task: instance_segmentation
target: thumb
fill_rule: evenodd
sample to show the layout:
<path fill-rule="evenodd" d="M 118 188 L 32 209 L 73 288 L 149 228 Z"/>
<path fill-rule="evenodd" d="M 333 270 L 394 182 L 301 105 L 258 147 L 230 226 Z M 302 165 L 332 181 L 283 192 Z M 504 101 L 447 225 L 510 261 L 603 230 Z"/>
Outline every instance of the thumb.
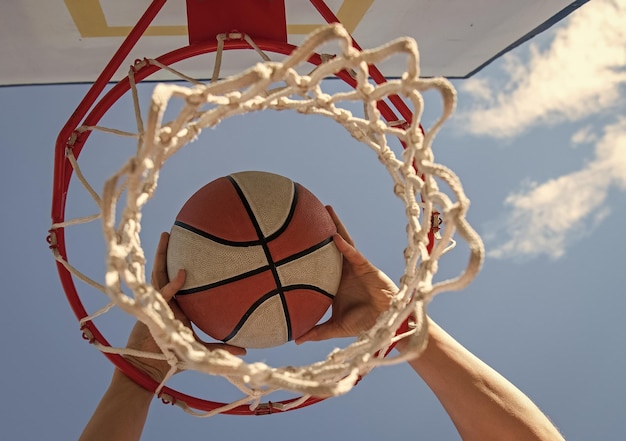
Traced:
<path fill-rule="evenodd" d="M 186 275 L 184 270 L 180 269 L 174 279 L 165 285 L 161 290 L 161 294 L 166 301 L 170 301 L 175 295 L 184 285 Z"/>
<path fill-rule="evenodd" d="M 310 330 L 301 336 L 295 339 L 295 343 L 298 345 L 310 341 L 318 341 L 325 340 L 339 336 L 334 321 L 333 323 L 331 318 L 330 320 L 324 323 L 315 326 Z"/>

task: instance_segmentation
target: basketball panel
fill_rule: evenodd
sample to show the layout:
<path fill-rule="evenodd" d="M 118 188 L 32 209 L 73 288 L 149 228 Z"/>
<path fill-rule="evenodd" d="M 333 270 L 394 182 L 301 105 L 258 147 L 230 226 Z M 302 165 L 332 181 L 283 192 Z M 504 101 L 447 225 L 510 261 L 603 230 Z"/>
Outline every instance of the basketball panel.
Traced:
<path fill-rule="evenodd" d="M 182 310 L 195 325 L 209 336 L 218 340 L 224 340 L 235 331 L 237 326 L 250 310 L 252 310 L 257 302 L 266 295 L 276 292 L 276 284 L 271 270 L 260 273 L 203 291 L 189 294 L 177 294 L 176 299 Z"/>
<path fill-rule="evenodd" d="M 298 259 L 288 262 L 277 267 L 277 272 L 281 283 L 283 287 L 287 287 L 291 285 L 310 285 L 315 286 L 334 296 L 336 293 L 340 282 L 342 271 L 342 255 L 336 247 L 333 241 L 324 246 Z"/>
<path fill-rule="evenodd" d="M 220 244 L 174 224 L 170 234 L 167 255 L 168 275 L 172 280 L 180 269 L 185 269 L 186 277 L 182 290 L 192 289 L 214 283 L 237 276 L 268 265 L 267 259 L 263 249 L 260 245 L 243 247 L 236 247 Z"/>
<path fill-rule="evenodd" d="M 332 299 L 318 292 L 308 289 L 295 289 L 286 291 L 284 294 L 290 319 L 292 335 L 292 339 L 296 339 L 303 335 L 316 325 L 326 312 L 332 303 Z"/>
<path fill-rule="evenodd" d="M 225 177 L 221 177 L 207 184 L 191 196 L 181 209 L 177 217 L 178 220 L 208 234 L 228 241 L 239 242 L 248 242 L 258 240 L 258 234 L 248 214 L 244 204 L 232 183 Z"/>
<path fill-rule="evenodd" d="M 298 200 L 291 219 L 285 230 L 280 235 L 269 242 L 268 245 L 270 252 L 274 261 L 280 261 L 299 252 L 306 250 L 324 241 L 336 233 L 336 228 L 332 219 L 324 206 L 311 192 L 301 185 L 297 184 L 298 188 Z"/>
<path fill-rule="evenodd" d="M 238 184 L 251 209 L 264 237 L 268 237 L 280 230 L 287 220 L 291 209 L 295 191 L 293 182 L 289 179 L 285 177 L 271 173 L 255 171 L 235 173 L 230 175 Z"/>
<path fill-rule="evenodd" d="M 225 342 L 231 345 L 248 348 L 267 348 L 281 345 L 288 341 L 288 328 L 282 301 L 279 295 L 275 295 L 266 301 L 253 311 L 234 336 Z"/>

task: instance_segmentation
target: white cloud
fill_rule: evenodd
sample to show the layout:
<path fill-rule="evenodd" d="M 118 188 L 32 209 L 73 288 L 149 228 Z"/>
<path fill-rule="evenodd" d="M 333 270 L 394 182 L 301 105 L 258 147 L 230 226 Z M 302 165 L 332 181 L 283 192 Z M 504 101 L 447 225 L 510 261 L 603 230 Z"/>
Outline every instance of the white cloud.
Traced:
<path fill-rule="evenodd" d="M 505 202 L 511 210 L 502 226 L 506 231 L 509 239 L 489 252 L 490 257 L 499 258 L 521 256 L 533 257 L 543 255 L 559 259 L 564 253 L 567 245 L 591 231 L 609 214 L 610 210 L 605 204 L 610 188 L 615 185 L 626 189 L 626 118 L 621 118 L 616 123 L 606 127 L 602 136 L 595 145 L 595 158 L 581 170 L 541 183 L 532 183 L 520 192 L 509 195 Z M 496 231 L 494 236 L 499 236 L 500 231 Z"/>
<path fill-rule="evenodd" d="M 528 62 L 513 54 L 505 56 L 503 66 L 506 76 L 506 84 L 496 86 L 493 80 L 478 77 L 465 82 L 459 89 L 474 99 L 476 104 L 458 116 L 468 130 L 475 134 L 503 138 L 516 136 L 537 123 L 549 124 L 580 119 L 614 106 L 619 100 L 621 87 L 626 84 L 626 0 L 595 0 L 583 6 L 568 19 L 567 25 L 555 31 L 554 38 L 549 47 L 542 51 L 535 45 L 530 45 Z"/>
<path fill-rule="evenodd" d="M 464 129 L 475 135 L 504 139 L 511 139 L 540 125 L 550 126 L 574 121 L 579 125 L 571 137 L 571 146 L 586 144 L 594 147 L 594 157 L 579 170 L 542 182 L 530 182 L 504 200 L 508 211 L 499 227 L 492 227 L 487 241 L 496 244 L 488 255 L 496 258 L 546 255 L 552 258 L 561 258 L 570 243 L 590 232 L 611 212 L 606 202 L 610 190 L 615 187 L 626 189 L 626 118 L 615 118 L 616 109 L 623 109 L 626 80 L 626 0 L 594 0 L 584 5 L 567 19 L 565 23 L 550 35 L 551 41 L 543 41 L 542 46 L 531 44 L 503 58 L 501 65 L 503 75 L 480 75 L 461 84 L 460 90 L 472 104 L 458 115 Z M 581 120 L 594 116 L 593 125 Z"/>
<path fill-rule="evenodd" d="M 586 126 L 575 132 L 571 139 L 573 144 L 587 144 L 594 143 L 597 139 L 595 135 L 591 126 Z"/>

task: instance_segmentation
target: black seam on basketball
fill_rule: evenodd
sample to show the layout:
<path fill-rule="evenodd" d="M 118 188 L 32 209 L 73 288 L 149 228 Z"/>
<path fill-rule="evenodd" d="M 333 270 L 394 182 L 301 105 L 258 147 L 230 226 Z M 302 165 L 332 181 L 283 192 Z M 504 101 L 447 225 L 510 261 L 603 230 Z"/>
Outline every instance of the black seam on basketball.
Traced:
<path fill-rule="evenodd" d="M 228 336 L 227 336 L 221 341 L 227 342 L 235 337 L 245 323 L 258 307 L 262 305 L 264 302 L 277 295 L 282 295 L 278 290 L 273 290 L 268 293 L 257 299 L 247 311 L 243 315 L 239 322 L 235 326 Z"/>
<path fill-rule="evenodd" d="M 333 241 L 332 236 L 304 250 L 289 256 L 275 263 L 276 266 L 281 266 L 296 260 L 305 256 L 315 251 L 324 247 Z"/>
<path fill-rule="evenodd" d="M 176 220 L 174 223 L 174 225 L 198 235 L 220 244 L 236 247 L 245 247 L 259 245 L 263 242 L 258 240 L 252 241 L 235 241 L 224 239 L 201 230 L 183 222 Z"/>
<path fill-rule="evenodd" d="M 319 293 L 333 300 L 335 296 L 333 294 L 326 291 L 317 286 L 313 285 L 305 284 L 296 284 L 283 287 L 283 292 L 287 292 L 300 289 L 305 289 Z"/>
<path fill-rule="evenodd" d="M 287 326 L 287 339 L 289 342 L 292 338 L 292 328 L 289 313 L 276 266 L 268 246 L 268 239 L 264 235 L 253 211 L 249 203 L 242 190 L 235 179 L 229 175 L 227 177 L 235 189 L 248 214 L 251 221 L 256 231 L 270 268 L 277 288 L 277 292 L 280 297 Z M 295 208 L 295 204 L 293 200 L 288 218 L 290 219 L 292 213 Z M 294 200 L 297 196 L 297 188 L 293 182 L 294 188 Z"/>
<path fill-rule="evenodd" d="M 220 281 L 198 287 L 190 288 L 178 291 L 176 295 L 186 295 L 204 291 L 217 287 L 221 286 L 244 279 L 261 273 L 270 270 L 270 266 L 264 266 L 259 268 L 239 274 L 235 276 L 225 279 L 220 280 Z"/>
<path fill-rule="evenodd" d="M 269 242 L 280 236 L 287 228 L 291 221 L 295 212 L 296 207 L 298 200 L 300 184 L 294 183 L 293 189 L 294 193 L 293 194 L 292 203 L 288 214 L 285 220 L 279 229 L 274 233 L 268 236 L 265 240 Z"/>

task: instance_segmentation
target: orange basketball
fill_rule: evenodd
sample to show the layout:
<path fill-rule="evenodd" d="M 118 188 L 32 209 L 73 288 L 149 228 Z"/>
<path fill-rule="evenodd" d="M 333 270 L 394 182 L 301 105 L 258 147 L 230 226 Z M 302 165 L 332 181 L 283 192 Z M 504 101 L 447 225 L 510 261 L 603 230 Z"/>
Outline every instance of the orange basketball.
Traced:
<path fill-rule="evenodd" d="M 192 322 L 209 336 L 236 346 L 254 348 L 277 346 L 304 334 L 318 322 L 331 305 L 341 277 L 342 258 L 332 239 L 337 229 L 324 206 L 307 188 L 284 177 L 266 172 L 249 171 L 218 178 L 197 191 L 183 206 L 171 231 L 167 257 L 168 272 L 171 279 L 182 267 L 186 272 L 185 284 L 176 296 L 179 305 Z"/>

